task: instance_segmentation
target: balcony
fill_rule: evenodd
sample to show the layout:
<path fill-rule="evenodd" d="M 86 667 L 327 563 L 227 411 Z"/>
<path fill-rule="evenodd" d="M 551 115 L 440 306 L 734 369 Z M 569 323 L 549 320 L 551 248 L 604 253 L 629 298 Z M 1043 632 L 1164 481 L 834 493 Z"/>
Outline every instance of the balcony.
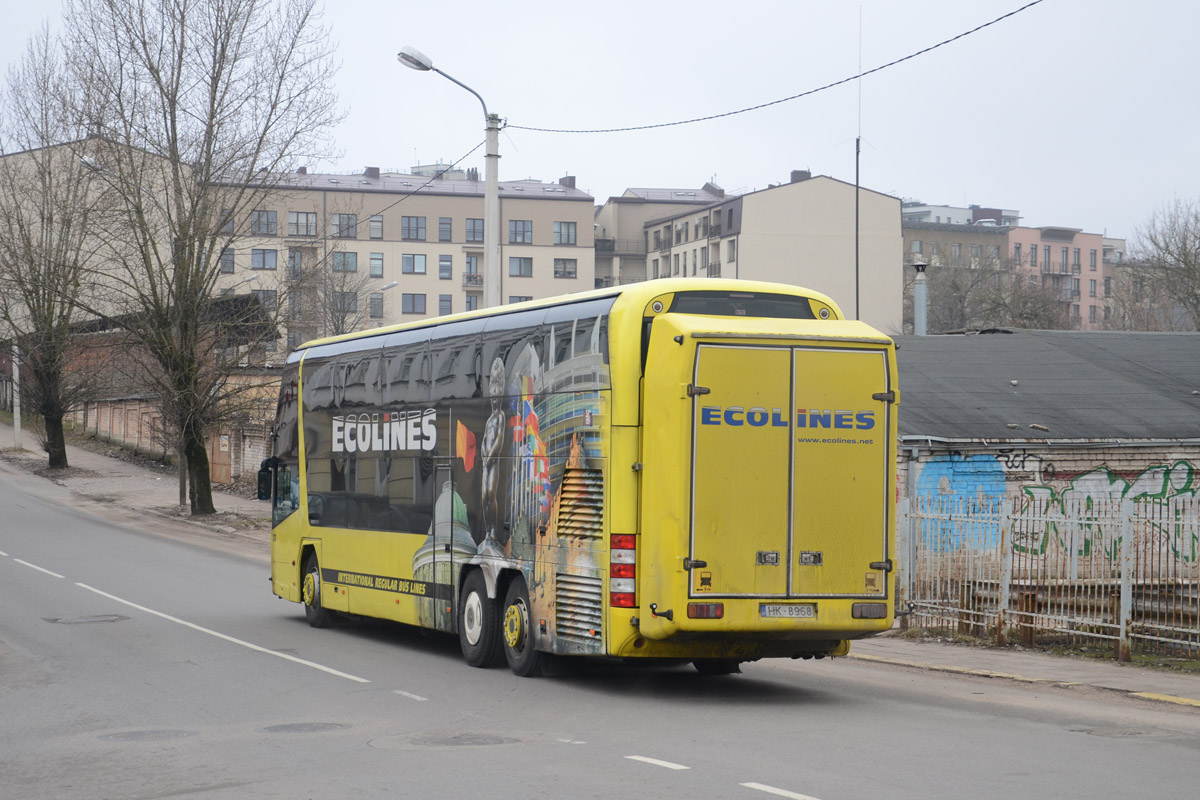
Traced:
<path fill-rule="evenodd" d="M 595 278 L 594 283 L 594 287 L 598 289 L 621 285 L 628 285 L 642 282 L 646 279 L 638 277 L 622 277 L 618 279 L 611 276 L 604 276 Z"/>
<path fill-rule="evenodd" d="M 707 267 L 707 276 L 711 278 L 717 278 L 721 277 L 721 263 L 718 259 L 717 261 L 710 261 Z"/>
<path fill-rule="evenodd" d="M 463 287 L 468 290 L 477 289 L 482 290 L 483 286 L 483 275 L 478 273 L 463 273 Z"/>
<path fill-rule="evenodd" d="M 646 246 L 644 240 L 633 239 L 595 238 L 595 250 L 597 254 L 621 256 L 644 256 L 646 252 Z"/>
<path fill-rule="evenodd" d="M 1060 289 L 1058 295 L 1059 302 L 1070 303 L 1080 301 L 1080 291 L 1071 289 Z"/>
<path fill-rule="evenodd" d="M 722 226 L 719 224 L 715 224 L 710 227 L 707 235 L 709 239 L 716 238 L 720 238 L 722 234 Z"/>

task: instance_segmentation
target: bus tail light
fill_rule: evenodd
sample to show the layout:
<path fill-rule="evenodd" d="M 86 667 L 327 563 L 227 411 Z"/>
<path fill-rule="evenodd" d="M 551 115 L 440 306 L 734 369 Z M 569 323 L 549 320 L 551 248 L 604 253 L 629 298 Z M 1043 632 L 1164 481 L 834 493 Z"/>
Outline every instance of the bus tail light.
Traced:
<path fill-rule="evenodd" d="M 687 617 L 693 619 L 719 619 L 723 618 L 723 603 L 689 603 L 687 607 Z"/>
<path fill-rule="evenodd" d="M 631 534 L 612 534 L 610 541 L 610 579 L 609 584 L 610 606 L 621 608 L 632 608 L 636 606 L 636 565 L 635 561 L 636 536 Z"/>

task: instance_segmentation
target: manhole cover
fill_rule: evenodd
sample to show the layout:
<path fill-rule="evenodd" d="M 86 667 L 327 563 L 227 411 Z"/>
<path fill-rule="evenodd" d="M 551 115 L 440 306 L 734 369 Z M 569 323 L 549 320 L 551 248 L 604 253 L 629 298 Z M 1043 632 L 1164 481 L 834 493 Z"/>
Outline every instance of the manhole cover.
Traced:
<path fill-rule="evenodd" d="M 178 730 L 145 730 L 143 731 L 133 731 L 110 734 L 102 736 L 101 739 L 116 741 L 157 741 L 191 737 L 193 732 Z"/>
<path fill-rule="evenodd" d="M 267 732 L 274 733 L 307 733 L 320 732 L 348 728 L 349 725 L 338 723 L 329 723 L 314 722 L 310 723 L 297 723 L 272 726 L 263 729 Z"/>
<path fill-rule="evenodd" d="M 97 623 L 116 622 L 128 620 L 129 618 L 125 616 L 112 614 L 113 615 L 98 615 L 70 618 L 44 618 L 44 621 L 61 624 L 84 624 Z"/>
<path fill-rule="evenodd" d="M 433 747 L 480 746 L 510 744 L 517 743 L 517 739 L 498 736 L 475 734 L 457 734 L 453 735 L 438 736 L 416 739 L 412 742 L 418 746 Z"/>
<path fill-rule="evenodd" d="M 368 742 L 371 748 L 389 750 L 422 750 L 434 748 L 463 748 L 518 744 L 522 741 L 517 738 L 485 733 L 452 733 L 426 734 L 411 734 L 379 737 Z"/>

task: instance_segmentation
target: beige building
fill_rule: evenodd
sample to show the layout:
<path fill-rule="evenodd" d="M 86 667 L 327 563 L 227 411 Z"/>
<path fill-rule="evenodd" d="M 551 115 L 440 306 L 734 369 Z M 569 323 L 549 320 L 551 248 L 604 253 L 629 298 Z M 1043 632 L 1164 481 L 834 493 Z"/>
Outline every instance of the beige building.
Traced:
<path fill-rule="evenodd" d="M 648 238 L 645 223 L 676 213 L 686 213 L 689 209 L 721 202 L 725 197 L 725 191 L 711 183 L 706 183 L 701 189 L 629 188 L 619 197 L 610 197 L 604 205 L 597 209 L 595 220 L 596 288 L 646 280 L 650 275 L 647 271 Z"/>
<path fill-rule="evenodd" d="M 440 179 L 368 169 L 362 175 L 290 174 L 261 207 L 227 223 L 230 232 L 237 232 L 236 245 L 222 254 L 218 288 L 222 293 L 255 291 L 270 305 L 279 304 L 288 350 L 307 339 L 474 309 L 481 305 L 484 285 L 484 183 L 476 179 Z M 506 303 L 591 289 L 594 285 L 593 200 L 567 177 L 554 184 L 527 180 L 499 183 L 501 222 L 501 296 Z"/>
<path fill-rule="evenodd" d="M 888 334 L 901 333 L 902 309 L 902 244 L 899 199 L 868 189 L 857 189 L 858 221 L 856 230 L 856 186 L 825 176 L 811 177 L 807 171 L 794 171 L 788 183 L 671 212 L 644 223 L 649 278 L 681 275 L 771 281 L 803 286 L 824 293 L 836 301 L 847 318 L 860 319 Z"/>

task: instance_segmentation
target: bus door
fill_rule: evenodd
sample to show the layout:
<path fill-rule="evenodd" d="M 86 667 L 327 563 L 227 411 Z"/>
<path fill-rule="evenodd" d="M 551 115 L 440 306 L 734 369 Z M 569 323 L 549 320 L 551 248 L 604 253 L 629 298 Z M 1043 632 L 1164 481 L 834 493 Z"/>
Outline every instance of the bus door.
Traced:
<path fill-rule="evenodd" d="M 429 536 L 422 550 L 429 547 L 433 568 L 424 588 L 426 595 L 419 603 L 422 609 L 421 624 L 445 631 L 452 631 L 458 592 L 457 577 L 463 563 L 469 560 L 475 549 L 467 524 L 465 507 L 457 491 L 457 485 L 454 479 L 453 460 L 437 459 L 434 466 L 435 498 Z"/>

